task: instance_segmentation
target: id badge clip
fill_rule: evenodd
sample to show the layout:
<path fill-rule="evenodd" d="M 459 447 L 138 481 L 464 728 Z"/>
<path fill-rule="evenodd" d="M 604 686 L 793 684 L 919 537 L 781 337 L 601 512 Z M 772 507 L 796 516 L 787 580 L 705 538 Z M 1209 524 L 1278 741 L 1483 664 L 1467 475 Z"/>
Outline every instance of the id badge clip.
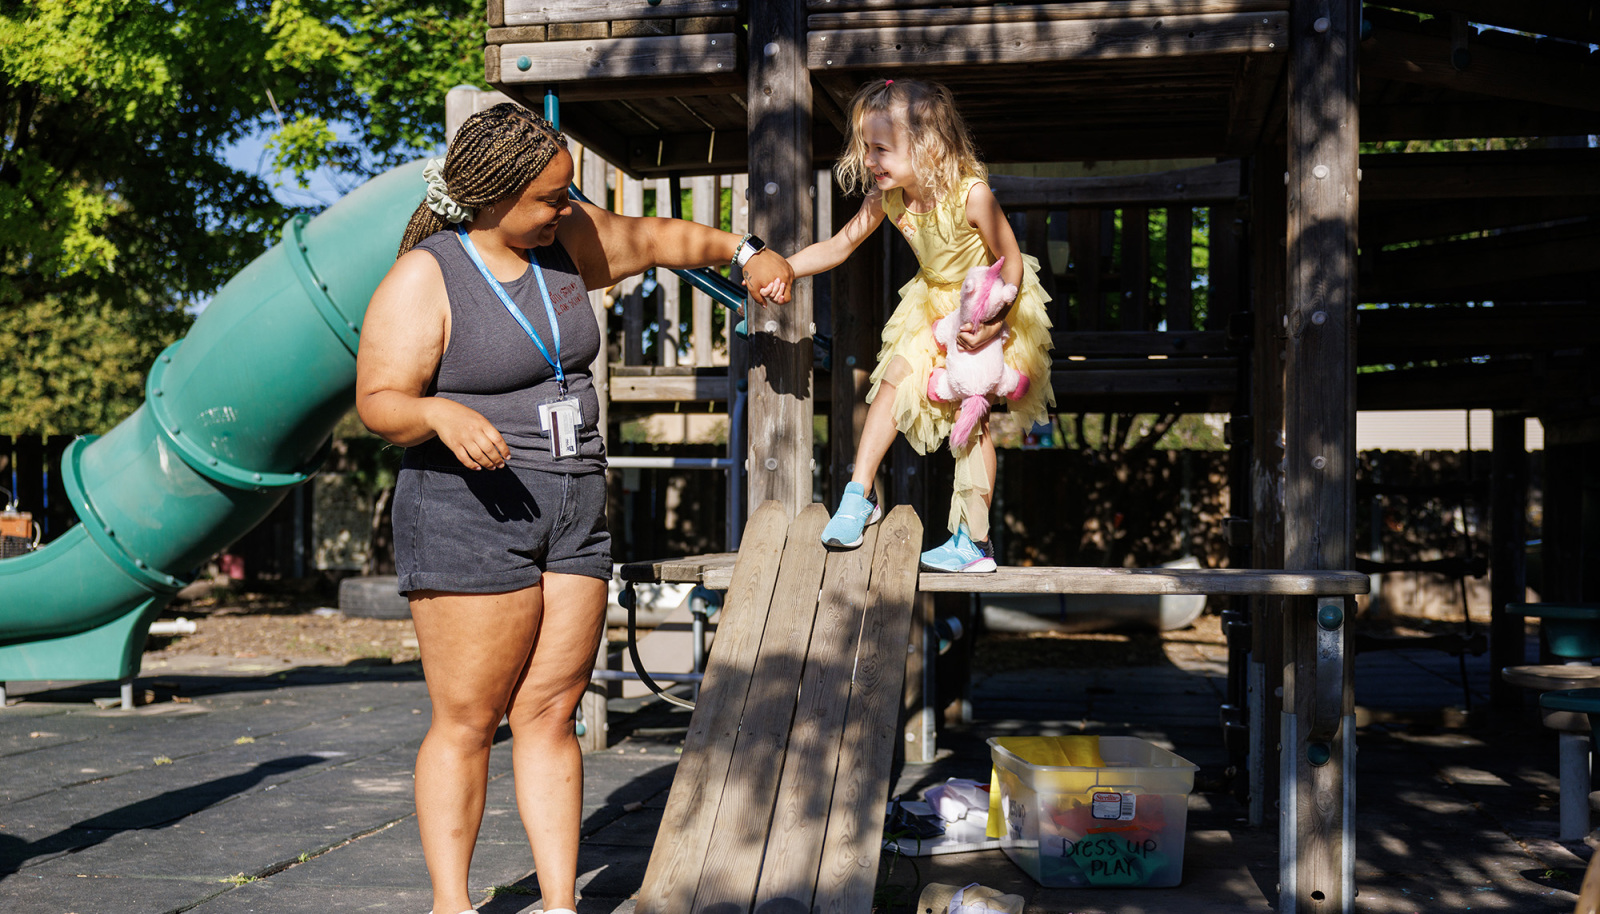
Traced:
<path fill-rule="evenodd" d="M 583 427 L 582 413 L 579 401 L 575 398 L 562 398 L 538 404 L 541 427 L 549 437 L 552 454 L 555 458 L 573 457 L 578 455 L 577 430 Z"/>

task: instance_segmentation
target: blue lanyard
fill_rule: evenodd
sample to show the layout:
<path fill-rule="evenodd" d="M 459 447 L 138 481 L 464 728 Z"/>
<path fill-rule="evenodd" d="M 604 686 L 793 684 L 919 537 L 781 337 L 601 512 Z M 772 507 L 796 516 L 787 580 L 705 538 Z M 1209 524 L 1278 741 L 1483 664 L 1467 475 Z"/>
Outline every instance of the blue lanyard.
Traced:
<path fill-rule="evenodd" d="M 560 396 L 565 397 L 568 392 L 560 359 L 561 342 L 560 329 L 553 303 L 536 253 L 530 252 L 530 261 L 545 307 L 554 339 L 556 356 L 553 360 L 542 340 L 520 309 L 512 300 L 502 285 L 492 274 L 472 244 L 465 229 L 458 226 L 457 235 L 462 246 L 507 310 L 529 337 L 555 373 Z"/>

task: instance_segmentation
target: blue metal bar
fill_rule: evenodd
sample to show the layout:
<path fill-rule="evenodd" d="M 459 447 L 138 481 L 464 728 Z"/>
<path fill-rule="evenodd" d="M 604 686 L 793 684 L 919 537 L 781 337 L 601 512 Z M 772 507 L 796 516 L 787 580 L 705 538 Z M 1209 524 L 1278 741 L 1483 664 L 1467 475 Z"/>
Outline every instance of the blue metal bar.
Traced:
<path fill-rule="evenodd" d="M 559 100 L 555 87 L 547 87 L 544 98 L 544 116 L 556 130 L 560 131 L 559 110 Z"/>
<path fill-rule="evenodd" d="M 607 455 L 607 466 L 613 469 L 668 469 L 691 470 L 726 470 L 734 467 L 735 461 L 730 458 L 699 458 Z"/>

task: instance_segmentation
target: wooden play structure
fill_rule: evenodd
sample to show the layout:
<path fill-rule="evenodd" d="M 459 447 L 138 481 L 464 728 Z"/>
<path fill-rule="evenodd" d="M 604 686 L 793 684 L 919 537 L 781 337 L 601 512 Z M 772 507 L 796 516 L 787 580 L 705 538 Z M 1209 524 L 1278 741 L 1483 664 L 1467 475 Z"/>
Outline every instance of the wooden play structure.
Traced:
<path fill-rule="evenodd" d="M 1007 569 L 980 582 L 919 574 L 910 625 L 903 752 L 910 761 L 932 756 L 936 711 L 924 696 L 936 590 L 1233 594 L 1225 615 L 1235 658 L 1223 723 L 1248 759 L 1253 820 L 1279 813 L 1281 911 L 1353 911 L 1354 727 L 1349 620 L 1365 576 L 1354 572 L 1355 409 L 1495 408 L 1493 666 L 1521 662 L 1521 625 L 1499 609 L 1522 595 L 1527 466 L 1522 419 L 1537 415 L 1545 424 L 1545 599 L 1593 599 L 1600 590 L 1600 511 L 1583 493 L 1600 465 L 1600 382 L 1592 355 L 1600 340 L 1600 154 L 1581 138 L 1600 130 L 1600 15 L 1593 1 L 1398 0 L 1378 6 L 1346 0 L 1083 0 L 1011 4 L 962 0 L 489 0 L 485 74 L 498 90 L 535 108 L 557 99 L 562 129 L 634 181 L 661 182 L 659 194 L 732 173 L 736 216 L 780 251 L 795 251 L 854 211 L 818 177 L 839 150 L 848 98 L 866 78 L 923 75 L 950 85 L 996 173 L 993 185 L 1026 250 L 1045 261 L 1056 333 L 1055 386 L 1061 411 L 1213 411 L 1230 413 L 1232 569 L 1193 572 L 1062 568 Z M 792 305 L 749 314 L 749 344 L 730 340 L 725 362 L 674 338 L 681 321 L 671 309 L 655 313 L 669 345 L 628 344 L 610 365 L 611 403 L 694 404 L 735 414 L 745 430 L 732 455 L 745 506 L 776 502 L 789 519 L 813 502 L 813 414 L 830 415 L 825 481 L 837 489 L 848 476 L 881 319 L 911 265 L 901 243 L 882 232 L 827 280 L 799 283 Z M 723 878 L 658 846 L 649 888 L 674 911 Z M 743 563 L 724 556 L 648 565 L 636 575 L 740 587 Z M 738 754 L 697 713 L 695 766 L 731 751 L 727 776 L 713 772 L 707 789 L 740 790 Z M 891 504 L 927 507 L 926 474 L 903 452 L 883 488 Z M 1400 153 L 1406 142 L 1521 137 L 1499 149 Z M 758 882 L 740 889 L 739 911 L 773 896 Z M 626 340 L 644 340 L 645 317 L 624 309 Z M 706 681 L 750 673 L 716 666 L 736 649 L 720 647 Z M 664 841 L 689 834 L 670 806 Z M 1200 236 L 1209 257 L 1202 278 L 1190 245 Z M 800 574 L 786 550 L 772 574 Z M 1030 174 L 1005 175 L 1007 163 L 1029 163 Z M 582 186 L 606 186 L 585 164 Z M 781 821 L 762 835 L 787 841 Z M 1516 700 L 1497 683 L 1496 703 Z"/>

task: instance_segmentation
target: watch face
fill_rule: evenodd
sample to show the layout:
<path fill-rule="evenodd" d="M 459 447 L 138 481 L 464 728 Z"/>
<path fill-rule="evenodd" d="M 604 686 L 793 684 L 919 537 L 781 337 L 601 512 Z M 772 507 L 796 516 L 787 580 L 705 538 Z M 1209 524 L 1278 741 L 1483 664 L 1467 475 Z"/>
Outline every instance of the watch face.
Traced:
<path fill-rule="evenodd" d="M 765 249 L 766 245 L 762 239 L 754 235 L 750 235 L 747 242 L 753 253 L 758 253 Z"/>

